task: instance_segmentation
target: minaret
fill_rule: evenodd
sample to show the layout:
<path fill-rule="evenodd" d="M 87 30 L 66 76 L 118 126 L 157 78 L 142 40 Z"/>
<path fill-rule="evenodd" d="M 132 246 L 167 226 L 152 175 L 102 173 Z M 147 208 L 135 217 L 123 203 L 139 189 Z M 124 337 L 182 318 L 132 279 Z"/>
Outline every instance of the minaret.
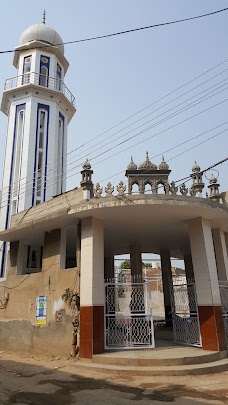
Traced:
<path fill-rule="evenodd" d="M 65 191 L 66 187 L 67 128 L 69 123 L 76 111 L 74 97 L 64 83 L 64 77 L 68 68 L 69 64 L 64 55 L 64 47 L 62 39 L 57 32 L 46 24 L 46 16 L 44 12 L 43 23 L 33 25 L 26 29 L 20 37 L 19 44 L 15 49 L 13 64 L 17 71 L 14 77 L 6 80 L 1 105 L 1 110 L 8 118 L 8 127 L 3 178 L 0 223 L 0 229 L 7 229 L 10 224 L 11 215 L 48 200 L 54 196 Z M 1 251 L 1 258 L 0 277 L 4 277 L 5 271 L 7 247 L 4 242 Z"/>
<path fill-rule="evenodd" d="M 192 195 L 198 197 L 202 197 L 202 193 L 204 186 L 204 184 L 202 178 L 202 173 L 199 165 L 195 162 L 192 168 L 192 173 L 190 176 L 192 180 L 193 183 L 191 187 L 192 193 Z"/>
<path fill-rule="evenodd" d="M 210 193 L 209 198 L 214 201 L 219 202 L 221 198 L 221 195 L 219 190 L 220 184 L 218 183 L 218 179 L 212 174 L 211 178 L 209 179 L 209 183 L 208 187 L 210 191 Z"/>

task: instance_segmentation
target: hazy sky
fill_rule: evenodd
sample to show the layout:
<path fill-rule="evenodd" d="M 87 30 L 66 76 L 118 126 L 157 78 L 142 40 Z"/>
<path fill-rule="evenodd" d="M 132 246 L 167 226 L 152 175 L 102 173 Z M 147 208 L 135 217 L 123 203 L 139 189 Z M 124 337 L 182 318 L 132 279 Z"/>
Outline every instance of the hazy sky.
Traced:
<path fill-rule="evenodd" d="M 227 111 L 228 101 L 152 138 L 152 136 L 228 98 L 226 87 L 227 71 L 174 102 L 154 112 L 158 108 L 215 75 L 228 69 L 228 62 L 221 65 L 216 69 L 147 109 L 130 120 L 106 133 L 92 142 L 95 137 L 199 75 L 228 58 L 226 41 L 228 37 L 228 12 L 210 17 L 170 26 L 153 29 L 96 41 L 65 46 L 65 55 L 71 64 L 64 81 L 76 98 L 77 112 L 69 126 L 68 139 L 68 152 L 87 142 L 86 146 L 69 155 L 70 170 L 82 162 L 85 155 L 90 159 L 94 170 L 94 183 L 109 178 L 115 186 L 121 179 L 125 180 L 124 172 L 132 154 L 136 163 L 143 162 L 147 148 L 151 157 L 160 155 L 152 160 L 158 164 L 164 151 L 201 133 L 228 121 Z M 64 41 L 68 41 L 197 15 L 228 6 L 228 1 L 196 0 L 91 0 L 76 1 L 42 0 L 37 2 L 12 0 L 1 2 L 1 27 L 0 50 L 13 49 L 18 43 L 21 33 L 30 25 L 41 22 L 44 7 L 47 14 L 47 24 L 55 28 Z M 226 157 L 228 147 L 227 130 L 223 134 L 170 161 L 171 174 L 169 180 L 176 180 L 189 174 L 195 159 L 204 168 Z M 137 136 L 137 132 L 154 124 L 178 109 L 165 112 L 178 104 L 203 91 L 206 91 L 181 106 L 182 107 L 210 92 L 213 97 Z M 0 88 L 2 92 L 5 79 L 16 76 L 16 71 L 12 64 L 13 54 L 0 55 Z M 167 160 L 227 128 L 227 124 L 165 154 Z M 1 138 L 0 167 L 3 167 L 4 148 L 7 125 L 7 119 L 1 112 L 0 117 L 0 134 Z M 227 162 L 218 168 L 220 173 L 219 179 L 223 190 L 228 189 Z M 80 178 L 77 167 L 69 173 L 68 188 L 79 186 Z M 91 158 L 131 136 L 135 137 L 124 144 L 94 159 Z M 115 135 L 113 134 L 148 114 L 149 115 L 137 123 Z M 126 135 L 126 132 L 144 123 L 144 125 Z M 220 94 L 214 96 L 217 87 Z M 123 172 L 115 177 L 110 177 L 119 172 Z M 118 141 L 114 141 L 116 136 L 121 137 Z M 147 141 L 137 144 L 150 136 Z M 99 151 L 92 151 L 103 146 Z M 159 119 L 155 117 L 163 113 Z M 131 146 L 129 150 L 121 151 Z"/>

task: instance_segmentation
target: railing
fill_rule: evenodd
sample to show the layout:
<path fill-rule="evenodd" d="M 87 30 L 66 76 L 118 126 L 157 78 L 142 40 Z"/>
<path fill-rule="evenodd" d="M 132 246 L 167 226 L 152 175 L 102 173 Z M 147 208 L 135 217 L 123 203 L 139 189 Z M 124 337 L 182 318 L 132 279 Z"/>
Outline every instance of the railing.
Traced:
<path fill-rule="evenodd" d="M 69 101 L 70 101 L 73 106 L 75 106 L 75 98 L 68 88 L 67 87 L 63 82 L 62 80 L 58 79 L 48 76 L 32 72 L 30 72 L 22 75 L 7 79 L 5 82 L 4 90 L 7 90 L 23 86 L 24 85 L 33 84 L 39 86 L 46 87 L 53 90 L 56 90 L 64 94 Z"/>

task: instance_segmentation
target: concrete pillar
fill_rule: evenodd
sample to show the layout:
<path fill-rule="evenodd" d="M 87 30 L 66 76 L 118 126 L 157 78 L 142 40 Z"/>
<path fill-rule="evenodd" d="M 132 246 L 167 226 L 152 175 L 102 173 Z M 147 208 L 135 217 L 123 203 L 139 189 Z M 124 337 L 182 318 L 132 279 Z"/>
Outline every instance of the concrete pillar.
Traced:
<path fill-rule="evenodd" d="M 161 249 L 160 253 L 161 261 L 162 280 L 163 284 L 164 303 L 165 309 L 165 318 L 170 320 L 171 316 L 171 302 L 170 289 L 172 277 L 171 264 L 170 257 L 170 253 L 169 249 Z"/>
<path fill-rule="evenodd" d="M 130 246 L 130 257 L 131 271 L 131 275 L 134 276 L 142 276 L 142 263 L 141 250 L 139 245 L 135 244 Z"/>
<path fill-rule="evenodd" d="M 198 218 L 189 222 L 189 233 L 192 256 L 193 265 L 197 298 L 202 345 L 203 349 L 207 350 L 218 351 L 226 350 L 226 343 L 223 318 L 222 315 L 221 301 L 218 280 L 215 256 L 211 229 L 210 224 L 208 221 L 202 218 Z"/>
<path fill-rule="evenodd" d="M 187 280 L 191 280 L 194 279 L 194 275 L 193 268 L 192 258 L 191 255 L 185 255 L 184 258 L 185 267 L 186 277 Z"/>
<path fill-rule="evenodd" d="M 113 279 L 114 277 L 114 256 L 104 257 L 104 273 L 105 279 Z"/>
<path fill-rule="evenodd" d="M 227 252 L 228 255 L 228 233 L 226 232 L 224 232 L 226 246 Z"/>
<path fill-rule="evenodd" d="M 223 231 L 219 229 L 213 229 L 212 233 L 213 237 L 215 253 L 217 267 L 218 273 L 218 279 L 221 281 L 227 281 L 228 279 L 228 260 L 226 243 L 225 238 L 224 231 Z"/>
<path fill-rule="evenodd" d="M 104 350 L 104 237 L 103 222 L 93 217 L 82 219 L 81 224 L 81 265 L 80 288 L 80 358 L 84 358 L 91 359 L 94 354 L 102 353 Z"/>

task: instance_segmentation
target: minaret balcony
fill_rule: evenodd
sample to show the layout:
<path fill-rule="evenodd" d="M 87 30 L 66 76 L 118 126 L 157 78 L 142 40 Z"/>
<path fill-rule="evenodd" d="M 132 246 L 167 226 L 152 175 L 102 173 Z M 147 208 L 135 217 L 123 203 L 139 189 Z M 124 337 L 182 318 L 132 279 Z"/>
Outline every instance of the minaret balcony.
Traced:
<path fill-rule="evenodd" d="M 30 72 L 22 75 L 7 79 L 6 79 L 4 87 L 4 91 L 13 90 L 11 89 L 21 88 L 27 85 L 33 85 L 48 89 L 49 91 L 52 90 L 62 93 L 67 99 L 74 108 L 75 106 L 75 98 L 67 87 L 62 80 L 58 79 L 48 76 L 32 72 Z"/>

